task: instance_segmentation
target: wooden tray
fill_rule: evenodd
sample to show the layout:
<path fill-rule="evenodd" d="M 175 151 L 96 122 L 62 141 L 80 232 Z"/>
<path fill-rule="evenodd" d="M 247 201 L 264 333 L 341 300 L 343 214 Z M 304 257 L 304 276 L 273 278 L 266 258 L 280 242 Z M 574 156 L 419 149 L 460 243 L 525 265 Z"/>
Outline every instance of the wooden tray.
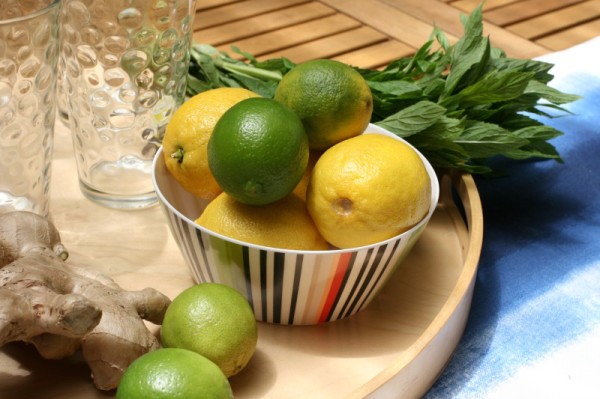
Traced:
<path fill-rule="evenodd" d="M 440 205 L 423 235 L 390 283 L 367 309 L 345 320 L 323 325 L 296 327 L 259 324 L 259 341 L 256 353 L 246 370 L 230 379 L 236 398 L 307 398 L 418 397 L 428 389 L 444 367 L 461 337 L 468 315 L 482 242 L 483 223 L 480 199 L 471 175 L 443 175 Z M 194 282 L 169 232 L 160 209 L 156 207 L 142 211 L 125 212 L 106 209 L 84 199 L 79 191 L 69 135 L 63 125 L 57 123 L 52 189 L 52 217 L 70 254 L 69 262 L 94 268 L 113 277 L 123 288 L 135 290 L 151 286 L 172 297 Z M 100 392 L 93 387 L 87 366 L 79 356 L 59 361 L 42 360 L 31 346 L 13 342 L 0 350 L 0 397 L 4 399 L 39 398 L 113 398 L 114 392 Z M 158 326 L 148 326 L 158 332 Z"/>

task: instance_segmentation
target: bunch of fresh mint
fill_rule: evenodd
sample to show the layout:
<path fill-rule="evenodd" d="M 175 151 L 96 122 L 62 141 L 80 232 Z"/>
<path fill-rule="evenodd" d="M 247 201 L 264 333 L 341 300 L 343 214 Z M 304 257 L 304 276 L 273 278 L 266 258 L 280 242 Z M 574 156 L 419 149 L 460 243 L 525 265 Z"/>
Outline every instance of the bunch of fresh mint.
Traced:
<path fill-rule="evenodd" d="M 385 128 L 410 142 L 436 167 L 453 169 L 480 174 L 493 172 L 487 160 L 499 156 L 514 159 L 553 159 L 562 163 L 559 153 L 549 141 L 563 132 L 543 124 L 534 115 L 552 116 L 546 111 L 552 109 L 567 112 L 561 105 L 577 100 L 579 96 L 560 92 L 547 84 L 554 78 L 549 72 L 553 65 L 542 61 L 508 58 L 501 49 L 491 47 L 489 38 L 483 36 L 482 10 L 480 5 L 468 16 L 463 19 L 464 35 L 452 46 L 441 30 L 434 28 L 430 39 L 413 56 L 396 59 L 382 70 L 356 68 L 366 80 L 373 94 L 374 108 L 371 122 Z M 258 61 L 251 55 L 233 47 L 234 51 L 244 56 L 248 62 L 236 60 L 206 44 L 193 44 L 188 79 L 188 94 L 193 95 L 206 90 L 219 87 L 243 87 L 271 99 L 279 81 L 295 64 L 286 58 L 280 58 Z"/>

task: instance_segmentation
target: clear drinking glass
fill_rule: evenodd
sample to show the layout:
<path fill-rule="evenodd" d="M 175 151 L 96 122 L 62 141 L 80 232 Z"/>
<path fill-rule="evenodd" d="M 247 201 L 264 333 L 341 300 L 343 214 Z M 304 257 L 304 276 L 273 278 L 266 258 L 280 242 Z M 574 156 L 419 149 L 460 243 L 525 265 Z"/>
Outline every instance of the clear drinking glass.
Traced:
<path fill-rule="evenodd" d="M 167 123 L 176 109 L 184 101 L 193 21 L 195 13 L 195 0 L 63 0 L 61 23 L 62 57 L 64 72 L 61 90 L 67 101 L 68 123 L 71 129 L 81 191 L 90 199 L 111 208 L 129 209 L 144 208 L 157 202 L 151 180 L 151 161 L 162 141 Z"/>
<path fill-rule="evenodd" d="M 57 62 L 59 53 L 59 44 L 58 40 L 60 0 L 0 0 L 0 211 L 21 210 L 32 211 L 45 217 L 49 216 L 51 165 L 55 116 L 55 95 Z"/>

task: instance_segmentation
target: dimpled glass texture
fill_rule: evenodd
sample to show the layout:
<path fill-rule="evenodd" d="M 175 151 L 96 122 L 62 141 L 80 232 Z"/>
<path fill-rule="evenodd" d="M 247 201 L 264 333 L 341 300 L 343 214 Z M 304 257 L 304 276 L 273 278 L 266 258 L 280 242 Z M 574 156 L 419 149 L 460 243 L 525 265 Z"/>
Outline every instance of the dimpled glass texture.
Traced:
<path fill-rule="evenodd" d="M 135 207 L 136 198 L 140 200 L 139 208 L 155 197 L 150 176 L 151 161 L 161 142 L 168 121 L 185 96 L 193 16 L 195 12 L 194 0 L 63 0 L 61 21 L 63 79 L 61 90 L 68 102 L 69 124 L 73 134 L 73 142 L 81 187 L 84 194 L 90 198 L 113 207 Z"/>
<path fill-rule="evenodd" d="M 60 7 L 59 0 L 1 0 L 0 7 L 0 211 L 13 210 L 23 210 L 32 211 L 46 217 L 49 213 L 49 197 L 55 109 L 56 66 L 59 52 L 58 33 L 58 18 Z"/>

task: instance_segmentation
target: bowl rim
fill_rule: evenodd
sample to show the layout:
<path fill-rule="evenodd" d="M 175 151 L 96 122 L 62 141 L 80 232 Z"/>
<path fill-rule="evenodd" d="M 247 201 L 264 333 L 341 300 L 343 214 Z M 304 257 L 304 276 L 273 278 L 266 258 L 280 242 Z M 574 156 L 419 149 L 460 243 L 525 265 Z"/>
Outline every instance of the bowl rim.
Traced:
<path fill-rule="evenodd" d="M 204 227 L 189 218 L 177 209 L 166 199 L 159 186 L 157 180 L 156 171 L 159 160 L 163 160 L 163 145 L 160 146 L 155 155 L 152 164 L 152 171 L 151 175 L 156 194 L 162 205 L 166 206 L 170 211 L 189 225 L 192 225 L 195 229 L 229 242 L 239 245 L 260 250 L 289 254 L 328 255 L 362 251 L 380 247 L 412 235 L 423 226 L 429 222 L 438 204 L 440 192 L 439 180 L 433 167 L 423 154 L 412 145 L 402 138 L 379 126 L 369 123 L 368 127 L 360 134 L 382 134 L 401 141 L 411 147 L 419 156 L 423 162 L 430 178 L 431 190 L 431 200 L 430 207 L 427 214 L 416 224 L 409 229 L 399 234 L 385 240 L 366 245 L 348 248 L 337 248 L 322 250 L 304 250 L 288 249 L 273 247 L 250 243 L 226 236 Z"/>

